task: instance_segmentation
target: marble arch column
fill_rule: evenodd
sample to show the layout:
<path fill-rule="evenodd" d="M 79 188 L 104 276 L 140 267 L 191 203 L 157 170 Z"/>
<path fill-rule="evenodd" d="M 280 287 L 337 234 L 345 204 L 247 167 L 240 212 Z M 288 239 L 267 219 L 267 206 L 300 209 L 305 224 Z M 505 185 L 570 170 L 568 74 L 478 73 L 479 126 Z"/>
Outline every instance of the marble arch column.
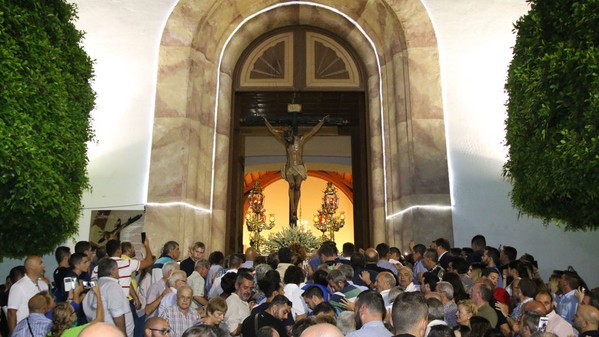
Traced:
<path fill-rule="evenodd" d="M 229 148 L 233 69 L 242 51 L 257 37 L 271 30 L 290 25 L 311 25 L 327 30 L 347 41 L 356 51 L 366 69 L 369 131 L 370 185 L 374 244 L 385 241 L 392 245 L 403 247 L 411 238 L 425 243 L 440 236 L 452 239 L 451 210 L 411 207 L 422 205 L 450 205 L 449 188 L 437 45 L 434 31 L 426 10 L 419 0 L 319 1 L 313 3 L 327 7 L 270 0 L 254 1 L 181 0 L 170 15 L 163 34 L 160 51 L 146 223 L 147 230 L 156 247 L 171 238 L 181 243 L 183 249 L 196 240 L 204 241 L 210 250 L 225 250 L 226 225 Z M 176 205 L 166 206 L 167 202 L 184 202 Z M 367 37 L 371 39 L 376 49 L 375 53 Z"/>

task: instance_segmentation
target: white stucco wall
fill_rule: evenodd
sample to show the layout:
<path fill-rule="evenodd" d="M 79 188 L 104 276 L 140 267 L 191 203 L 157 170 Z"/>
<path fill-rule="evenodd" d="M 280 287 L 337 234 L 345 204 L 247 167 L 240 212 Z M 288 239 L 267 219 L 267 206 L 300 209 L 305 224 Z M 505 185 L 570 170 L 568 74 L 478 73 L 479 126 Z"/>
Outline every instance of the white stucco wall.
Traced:
<path fill-rule="evenodd" d="M 598 233 L 564 233 L 554 226 L 544 227 L 539 220 L 521 217 L 511 206 L 508 196 L 510 184 L 502 179 L 501 170 L 507 154 L 503 144 L 506 95 L 503 86 L 514 40 L 511 24 L 528 9 L 525 0 L 423 0 L 433 22 L 439 43 L 443 96 L 445 113 L 453 211 L 454 239 L 456 246 L 469 246 L 471 236 L 479 233 L 485 235 L 490 246 L 509 245 L 516 247 L 520 254 L 528 252 L 538 259 L 543 277 L 547 278 L 553 269 L 562 269 L 572 264 L 592 287 L 599 285 L 599 274 L 594 271 Z M 145 204 L 159 43 L 165 22 L 177 0 L 75 0 L 79 7 L 78 28 L 86 31 L 85 48 L 96 61 L 96 78 L 94 85 L 97 95 L 97 106 L 93 114 L 96 143 L 90 145 L 89 175 L 93 190 L 84 195 L 80 239 L 88 239 L 91 209 L 105 208 L 142 209 Z M 11 268 L 22 261 L 4 260 L 0 269 L 2 281 Z M 52 257 L 45 257 L 48 275 L 57 266 Z"/>

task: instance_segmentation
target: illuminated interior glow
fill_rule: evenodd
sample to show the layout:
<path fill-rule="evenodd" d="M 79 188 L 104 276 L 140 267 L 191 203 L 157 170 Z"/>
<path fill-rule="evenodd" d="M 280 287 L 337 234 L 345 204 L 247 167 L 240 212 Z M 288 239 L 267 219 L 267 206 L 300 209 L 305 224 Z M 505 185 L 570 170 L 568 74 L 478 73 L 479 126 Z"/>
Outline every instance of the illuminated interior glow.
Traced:
<path fill-rule="evenodd" d="M 161 207 L 183 206 L 183 207 L 192 209 L 197 212 L 206 213 L 211 213 L 211 211 L 212 210 L 201 207 L 185 202 L 176 201 L 174 202 L 166 202 L 162 203 L 152 202 L 147 203 L 148 206 Z"/>
<path fill-rule="evenodd" d="M 441 211 L 451 210 L 453 208 L 452 206 L 442 205 L 414 205 L 400 211 L 391 215 L 386 218 L 388 220 L 393 218 L 404 214 L 410 211 L 417 209 L 427 209 Z"/>
<path fill-rule="evenodd" d="M 215 101 L 214 118 L 213 147 L 211 169 L 212 169 L 211 176 L 210 201 L 209 212 L 213 210 L 214 190 L 214 184 L 216 149 L 216 134 L 218 118 L 218 113 L 220 90 L 220 76 L 222 61 L 224 57 L 224 53 L 233 36 L 248 22 L 259 15 L 280 7 L 294 5 L 304 5 L 322 8 L 330 11 L 342 16 L 356 27 L 368 41 L 373 50 L 376 61 L 378 74 L 379 98 L 379 103 L 381 126 L 382 152 L 383 162 L 383 168 L 384 208 L 385 216 L 387 216 L 388 209 L 387 202 L 387 192 L 386 147 L 385 141 L 383 97 L 382 92 L 381 67 L 377 49 L 373 41 L 362 27 L 356 21 L 346 14 L 335 8 L 322 4 L 305 1 L 288 1 L 290 2 L 281 3 L 269 6 L 248 16 L 237 25 L 226 40 L 220 53 L 217 70 L 216 103 Z"/>

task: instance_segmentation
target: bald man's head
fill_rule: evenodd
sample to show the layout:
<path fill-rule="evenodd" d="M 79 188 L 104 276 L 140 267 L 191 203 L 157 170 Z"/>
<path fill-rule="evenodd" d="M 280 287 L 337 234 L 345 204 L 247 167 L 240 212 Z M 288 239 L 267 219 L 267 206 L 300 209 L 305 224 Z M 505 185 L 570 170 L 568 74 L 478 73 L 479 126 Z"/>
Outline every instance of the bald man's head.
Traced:
<path fill-rule="evenodd" d="M 532 300 L 523 305 L 523 310 L 526 311 L 532 311 L 542 316 L 544 316 L 547 314 L 547 310 L 545 306 L 542 302 L 536 300 Z"/>
<path fill-rule="evenodd" d="M 598 330 L 599 322 L 599 309 L 589 305 L 580 305 L 578 308 L 574 318 L 574 325 L 580 332 L 584 332 L 589 331 Z"/>
<path fill-rule="evenodd" d="M 38 256 L 29 256 L 25 259 L 24 264 L 24 266 L 27 274 L 31 277 L 35 277 L 35 278 L 39 277 L 43 275 L 45 271 L 45 268 L 43 260 Z"/>
<path fill-rule="evenodd" d="M 119 329 L 115 326 L 111 324 L 107 323 L 100 322 L 96 323 L 90 325 L 81 331 L 78 337 L 95 337 L 99 336 L 106 337 L 125 337 L 125 334 Z"/>
<path fill-rule="evenodd" d="M 321 323 L 309 327 L 302 332 L 301 337 L 344 337 L 343 333 L 335 326 L 331 324 L 325 323 Z"/>
<path fill-rule="evenodd" d="M 29 311 L 32 313 L 36 313 L 45 314 L 49 309 L 49 307 L 48 302 L 45 295 L 41 293 L 37 293 L 39 294 L 34 295 L 28 302 Z"/>

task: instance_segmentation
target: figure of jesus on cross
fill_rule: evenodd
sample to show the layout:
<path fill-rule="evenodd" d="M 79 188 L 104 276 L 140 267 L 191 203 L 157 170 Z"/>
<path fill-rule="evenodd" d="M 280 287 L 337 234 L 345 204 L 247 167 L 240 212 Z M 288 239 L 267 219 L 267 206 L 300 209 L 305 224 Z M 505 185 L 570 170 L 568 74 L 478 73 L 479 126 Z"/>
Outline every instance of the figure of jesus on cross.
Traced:
<path fill-rule="evenodd" d="M 285 165 L 281 171 L 281 176 L 289 183 L 289 210 L 290 226 L 294 227 L 297 222 L 297 210 L 299 203 L 301 192 L 301 184 L 307 177 L 307 170 L 303 161 L 303 147 L 305 143 L 321 129 L 329 115 L 327 115 L 320 120 L 318 124 L 313 127 L 309 132 L 304 135 L 298 135 L 294 126 L 283 132 L 277 131 L 268 121 L 264 116 L 263 119 L 269 131 L 275 139 L 285 146 L 287 159 Z"/>

